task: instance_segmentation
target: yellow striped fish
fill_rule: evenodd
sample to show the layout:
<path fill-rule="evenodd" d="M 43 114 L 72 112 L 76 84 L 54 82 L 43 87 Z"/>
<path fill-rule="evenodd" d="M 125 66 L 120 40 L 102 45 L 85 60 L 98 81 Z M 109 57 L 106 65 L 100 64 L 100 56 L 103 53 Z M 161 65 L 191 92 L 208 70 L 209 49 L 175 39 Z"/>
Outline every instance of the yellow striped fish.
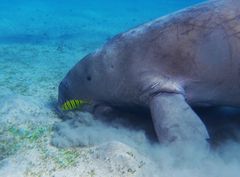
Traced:
<path fill-rule="evenodd" d="M 76 100 L 69 100 L 65 102 L 65 103 L 61 105 L 61 109 L 64 111 L 69 111 L 74 110 L 80 108 L 85 105 L 88 104 L 89 104 L 89 102 L 84 100 L 78 100 L 74 99 Z"/>

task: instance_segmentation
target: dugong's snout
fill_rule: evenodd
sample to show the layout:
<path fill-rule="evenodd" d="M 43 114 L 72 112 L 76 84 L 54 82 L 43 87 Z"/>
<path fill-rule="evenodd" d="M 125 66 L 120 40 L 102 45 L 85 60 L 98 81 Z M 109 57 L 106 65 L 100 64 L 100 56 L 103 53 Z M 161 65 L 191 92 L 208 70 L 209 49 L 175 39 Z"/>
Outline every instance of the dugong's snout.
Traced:
<path fill-rule="evenodd" d="M 66 102 L 69 98 L 67 97 L 69 97 L 68 94 L 68 89 L 66 84 L 63 80 L 59 85 L 58 90 L 58 106 L 60 106 Z"/>

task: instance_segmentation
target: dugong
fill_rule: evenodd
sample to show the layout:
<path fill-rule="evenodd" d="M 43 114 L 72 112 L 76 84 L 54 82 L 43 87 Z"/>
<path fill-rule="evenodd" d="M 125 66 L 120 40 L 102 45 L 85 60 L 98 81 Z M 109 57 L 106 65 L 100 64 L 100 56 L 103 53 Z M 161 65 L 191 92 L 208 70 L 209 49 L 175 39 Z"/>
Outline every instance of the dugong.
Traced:
<path fill-rule="evenodd" d="M 240 0 L 212 0 L 187 8 L 166 16 L 162 17 L 118 35 L 114 37 L 101 47 L 94 52 L 86 56 L 75 65 L 68 73 L 59 85 L 59 89 L 58 104 L 61 105 L 70 100 L 81 99 L 96 105 L 98 104 L 107 105 L 113 108 L 122 108 L 139 110 L 146 109 L 150 111 L 156 134 L 160 143 L 185 142 L 205 142 L 210 137 L 204 124 L 191 107 L 196 106 L 240 106 Z"/>

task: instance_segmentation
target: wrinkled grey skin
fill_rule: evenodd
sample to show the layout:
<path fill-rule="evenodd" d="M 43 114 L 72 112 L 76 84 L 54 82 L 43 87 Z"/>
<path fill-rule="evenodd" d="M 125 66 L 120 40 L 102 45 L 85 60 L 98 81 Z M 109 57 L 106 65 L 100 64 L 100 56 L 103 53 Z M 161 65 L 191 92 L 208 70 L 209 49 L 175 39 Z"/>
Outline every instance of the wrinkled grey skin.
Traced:
<path fill-rule="evenodd" d="M 122 34 L 118 35 L 108 42 L 100 49 L 84 58 L 71 69 L 59 86 L 59 104 L 61 105 L 64 101 L 72 99 L 81 99 L 90 100 L 95 103 L 102 104 L 106 104 L 113 107 L 145 108 L 150 109 L 156 133 L 160 142 L 166 143 L 178 141 L 204 141 L 209 138 L 208 133 L 204 125 L 199 118 L 193 111 L 190 106 L 212 106 L 217 105 L 240 106 L 240 0 L 217 0 L 200 4 L 152 21 Z"/>

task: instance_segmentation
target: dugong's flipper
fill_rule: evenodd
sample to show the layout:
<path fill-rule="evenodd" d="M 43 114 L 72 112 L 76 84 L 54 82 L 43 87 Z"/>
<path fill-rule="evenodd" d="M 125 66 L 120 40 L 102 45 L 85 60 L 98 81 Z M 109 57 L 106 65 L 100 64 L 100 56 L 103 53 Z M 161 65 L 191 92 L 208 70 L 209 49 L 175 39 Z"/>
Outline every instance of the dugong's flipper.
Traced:
<path fill-rule="evenodd" d="M 150 102 L 150 108 L 155 129 L 158 138 L 161 143 L 182 142 L 188 141 L 192 142 L 199 141 L 206 141 L 209 137 L 208 133 L 205 126 L 201 120 L 186 102 L 184 98 L 181 94 L 168 93 L 165 93 L 154 96 Z"/>

